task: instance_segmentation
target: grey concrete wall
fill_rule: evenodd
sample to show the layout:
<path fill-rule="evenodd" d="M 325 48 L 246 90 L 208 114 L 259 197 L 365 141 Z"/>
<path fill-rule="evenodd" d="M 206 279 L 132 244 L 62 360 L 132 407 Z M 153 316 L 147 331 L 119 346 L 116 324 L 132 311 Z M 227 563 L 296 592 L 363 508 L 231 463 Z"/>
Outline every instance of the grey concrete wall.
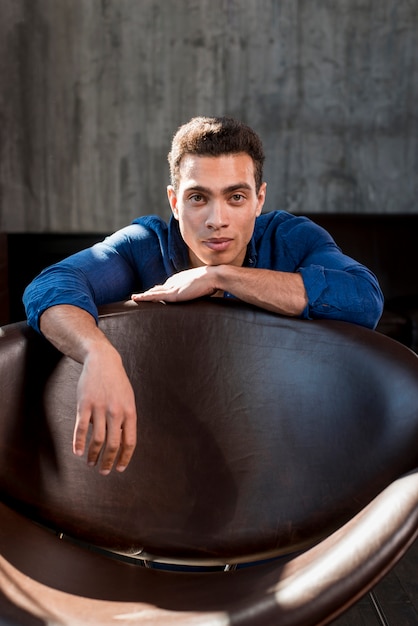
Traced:
<path fill-rule="evenodd" d="M 281 208 L 301 213 L 328 212 L 401 213 L 418 212 L 418 0 L 0 0 L 0 231 L 111 231 L 128 223 L 139 214 L 154 213 L 169 216 L 165 192 L 168 177 L 166 159 L 171 137 L 178 125 L 195 115 L 234 115 L 254 126 L 264 140 L 267 154 L 265 177 L 268 183 L 267 210 Z"/>

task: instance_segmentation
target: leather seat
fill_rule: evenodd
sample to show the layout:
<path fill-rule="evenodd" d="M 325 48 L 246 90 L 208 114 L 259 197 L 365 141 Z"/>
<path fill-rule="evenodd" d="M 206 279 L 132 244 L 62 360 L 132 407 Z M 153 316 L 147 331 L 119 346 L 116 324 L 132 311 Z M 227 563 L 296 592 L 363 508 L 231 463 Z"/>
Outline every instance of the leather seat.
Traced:
<path fill-rule="evenodd" d="M 214 299 L 175 305 L 122 303 L 103 308 L 99 324 L 122 355 L 136 395 L 138 410 L 138 446 L 127 472 L 103 477 L 71 453 L 76 386 L 82 366 L 63 356 L 23 323 L 3 327 L 0 339 L 0 387 L 1 391 L 0 454 L 0 615 L 6 624 L 125 624 L 306 625 L 327 624 L 369 590 L 397 562 L 418 535 L 418 359 L 410 349 L 378 333 L 342 322 L 313 322 L 284 318 L 236 302 Z M 206 572 L 194 571 L 193 566 L 213 568 Z M 227 563 L 233 571 L 217 571 Z M 178 571 L 178 565 L 190 567 L 189 571 Z"/>

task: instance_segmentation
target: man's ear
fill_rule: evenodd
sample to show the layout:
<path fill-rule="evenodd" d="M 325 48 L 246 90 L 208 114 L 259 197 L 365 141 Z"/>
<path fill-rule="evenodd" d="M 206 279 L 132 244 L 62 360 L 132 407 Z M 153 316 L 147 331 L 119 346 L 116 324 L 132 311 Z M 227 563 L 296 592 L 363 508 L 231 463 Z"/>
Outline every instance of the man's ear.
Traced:
<path fill-rule="evenodd" d="M 264 204 L 266 195 L 266 191 L 267 183 L 263 182 L 261 185 L 257 195 L 258 200 L 257 209 L 256 213 L 257 217 L 261 214 Z"/>
<path fill-rule="evenodd" d="M 176 220 L 178 220 L 178 219 L 177 196 L 174 188 L 171 184 L 167 188 L 167 193 L 168 199 L 173 215 Z"/>

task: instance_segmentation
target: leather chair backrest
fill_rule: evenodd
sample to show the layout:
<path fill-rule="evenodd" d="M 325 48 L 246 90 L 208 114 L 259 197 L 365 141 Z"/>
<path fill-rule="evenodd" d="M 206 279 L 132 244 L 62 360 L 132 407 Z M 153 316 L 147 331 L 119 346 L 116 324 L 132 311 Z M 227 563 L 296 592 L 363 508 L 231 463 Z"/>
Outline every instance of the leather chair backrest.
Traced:
<path fill-rule="evenodd" d="M 222 561 L 245 560 L 291 551 L 311 545 L 352 517 L 392 480 L 418 466 L 418 359 L 409 349 L 373 331 L 341 322 L 314 322 L 285 318 L 234 302 L 215 299 L 166 306 L 162 304 L 120 305 L 108 308 L 100 319 L 101 327 L 121 353 L 136 394 L 138 413 L 138 446 L 126 473 L 103 476 L 73 455 L 71 443 L 76 409 L 76 388 L 81 366 L 58 352 L 23 323 L 3 327 L 0 339 L 0 497 L 36 520 L 83 541 L 133 554 L 143 550 L 169 558 L 213 559 Z"/>

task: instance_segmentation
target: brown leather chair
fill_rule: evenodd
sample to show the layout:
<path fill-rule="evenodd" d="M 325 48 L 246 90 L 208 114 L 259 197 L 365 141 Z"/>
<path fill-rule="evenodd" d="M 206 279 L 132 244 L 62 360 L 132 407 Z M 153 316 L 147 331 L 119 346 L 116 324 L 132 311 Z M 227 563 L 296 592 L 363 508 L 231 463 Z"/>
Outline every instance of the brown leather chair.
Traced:
<path fill-rule="evenodd" d="M 383 335 L 345 323 L 304 321 L 284 318 L 233 302 L 214 299 L 182 304 L 115 305 L 104 310 L 99 324 L 121 353 L 137 397 L 139 441 L 134 457 L 126 472 L 103 477 L 70 452 L 80 365 L 63 356 L 23 323 L 2 327 L 0 334 L 0 618 L 2 624 L 31 626 L 39 624 L 204 625 L 219 626 L 308 625 L 329 623 L 375 585 L 402 556 L 418 534 L 418 358 L 411 350 Z"/>

